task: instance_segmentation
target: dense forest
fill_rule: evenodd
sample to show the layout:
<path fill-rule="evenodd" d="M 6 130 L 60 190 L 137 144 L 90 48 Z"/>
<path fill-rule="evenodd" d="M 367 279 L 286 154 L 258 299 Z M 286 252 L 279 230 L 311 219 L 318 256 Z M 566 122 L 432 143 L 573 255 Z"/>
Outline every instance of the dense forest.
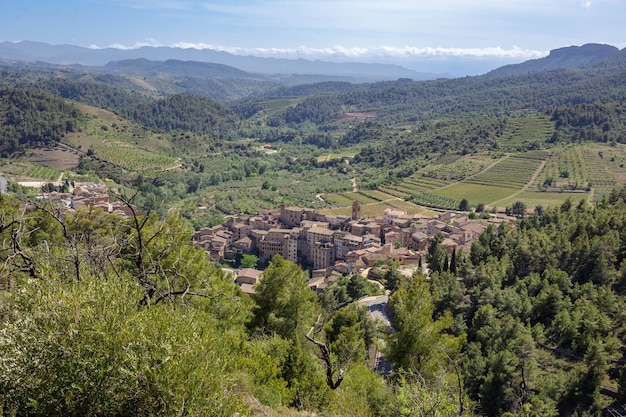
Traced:
<path fill-rule="evenodd" d="M 6 88 L 0 90 L 0 156 L 4 157 L 22 153 L 27 149 L 39 146 L 51 145 L 60 141 L 66 133 L 73 132 L 77 127 L 81 114 L 76 107 L 50 94 L 37 90 Z"/>

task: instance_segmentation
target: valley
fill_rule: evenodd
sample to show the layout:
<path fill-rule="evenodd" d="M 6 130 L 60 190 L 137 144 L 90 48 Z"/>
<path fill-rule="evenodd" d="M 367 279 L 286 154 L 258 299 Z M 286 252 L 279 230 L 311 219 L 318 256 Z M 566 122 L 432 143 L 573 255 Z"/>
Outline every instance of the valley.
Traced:
<path fill-rule="evenodd" d="M 291 68 L 321 68 L 341 73 L 269 73 L 281 60 L 255 58 L 242 69 L 222 63 L 154 59 L 158 51 L 148 47 L 116 54 L 118 61 L 106 61 L 100 50 L 54 47 L 90 60 L 79 64 L 0 59 L 0 388 L 0 415 L 235 415 L 408 417 L 413 415 L 512 417 L 616 415 L 626 401 L 626 75 L 626 49 L 591 44 L 555 50 L 544 58 L 504 67 L 480 76 L 420 78 L 400 67 L 291 62 Z M 5 53 L 37 53 L 24 48 L 46 46 L 19 43 Z M 360 305 L 372 295 L 378 300 L 376 316 Z M 370 76 L 348 72 L 370 68 Z M 392 69 L 395 78 L 379 78 Z"/>

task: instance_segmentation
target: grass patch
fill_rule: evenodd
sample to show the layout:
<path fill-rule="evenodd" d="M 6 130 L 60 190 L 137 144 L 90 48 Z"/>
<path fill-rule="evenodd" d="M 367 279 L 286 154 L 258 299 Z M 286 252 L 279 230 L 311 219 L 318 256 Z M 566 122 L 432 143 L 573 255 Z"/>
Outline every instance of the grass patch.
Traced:
<path fill-rule="evenodd" d="M 568 193 L 525 191 L 511 198 L 502 200 L 498 204 L 498 206 L 505 207 L 511 207 L 515 202 L 520 201 L 524 202 L 528 208 L 533 208 L 539 205 L 543 206 L 545 208 L 550 207 L 559 206 L 569 198 L 575 205 L 581 200 L 588 200 L 590 196 L 589 194 L 581 193 Z"/>

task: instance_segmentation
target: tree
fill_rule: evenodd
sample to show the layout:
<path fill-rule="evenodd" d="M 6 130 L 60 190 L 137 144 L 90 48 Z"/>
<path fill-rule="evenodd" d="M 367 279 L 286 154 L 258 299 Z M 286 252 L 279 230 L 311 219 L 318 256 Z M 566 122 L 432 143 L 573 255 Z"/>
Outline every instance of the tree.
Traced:
<path fill-rule="evenodd" d="M 373 342 L 375 330 L 373 324 L 369 318 L 367 309 L 363 307 L 357 307 L 354 303 L 337 311 L 332 317 L 330 322 L 325 326 L 325 330 L 327 342 L 331 350 L 336 357 L 340 367 L 344 368 L 352 362 L 364 362 L 367 354 L 366 347 Z"/>
<path fill-rule="evenodd" d="M 435 381 L 440 370 L 449 365 L 451 360 L 455 360 L 459 354 L 463 338 L 444 333 L 452 324 L 452 317 L 448 312 L 435 321 L 433 318 L 434 306 L 428 285 L 422 275 L 416 275 L 408 287 L 399 289 L 390 297 L 389 304 L 393 314 L 392 322 L 395 330 L 386 338 L 386 356 L 393 364 L 395 369 L 418 375 L 427 383 Z"/>
<path fill-rule="evenodd" d="M 515 216 L 524 216 L 526 212 L 526 208 L 527 208 L 525 203 L 521 201 L 515 201 L 511 209 L 511 214 Z"/>
<path fill-rule="evenodd" d="M 394 291 L 401 287 L 405 279 L 401 272 L 399 270 L 398 264 L 394 262 L 391 262 L 388 267 L 384 275 L 385 285 L 385 289 L 393 292 Z"/>
<path fill-rule="evenodd" d="M 451 254 L 449 270 L 453 275 L 456 275 L 458 263 L 457 260 L 456 248 L 454 248 L 452 254 Z"/>
<path fill-rule="evenodd" d="M 460 202 L 458 208 L 461 211 L 468 211 L 470 210 L 470 206 L 469 201 L 465 198 L 463 198 Z"/>
<path fill-rule="evenodd" d="M 350 279 L 347 284 L 347 292 L 350 297 L 354 300 L 356 300 L 368 294 L 366 288 L 368 283 L 367 279 L 358 273 L 354 273 Z"/>
<path fill-rule="evenodd" d="M 269 266 L 265 270 L 262 278 L 256 286 L 256 290 L 252 297 L 256 305 L 253 311 L 253 317 L 249 325 L 251 331 L 266 334 L 276 334 L 288 339 L 293 339 L 298 331 L 303 330 L 306 325 L 314 320 L 313 315 L 315 303 L 315 293 L 309 288 L 303 271 L 299 266 L 277 254 L 271 260 Z"/>
<path fill-rule="evenodd" d="M 242 268 L 251 268 L 253 269 L 257 267 L 257 264 L 259 259 L 256 255 L 252 254 L 244 254 L 241 259 L 240 266 Z"/>
<path fill-rule="evenodd" d="M 441 245 L 444 239 L 443 233 L 439 232 L 431 239 L 429 246 L 427 256 L 427 261 L 429 268 L 432 272 L 442 272 L 444 269 L 444 265 L 446 260 L 447 254 Z"/>

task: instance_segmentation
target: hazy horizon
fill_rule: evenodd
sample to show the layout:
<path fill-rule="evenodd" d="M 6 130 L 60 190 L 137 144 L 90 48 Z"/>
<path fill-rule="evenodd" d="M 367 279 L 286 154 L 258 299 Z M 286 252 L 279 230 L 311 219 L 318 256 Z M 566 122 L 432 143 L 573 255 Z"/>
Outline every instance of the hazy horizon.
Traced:
<path fill-rule="evenodd" d="M 589 43 L 604 43 L 623 49 L 626 45 L 622 22 L 626 12 L 626 3 L 619 0 L 529 0 L 513 1 L 491 0 L 388 1 L 322 0 L 260 0 L 256 1 L 174 0 L 71 0 L 60 2 L 36 0 L 6 3 L 0 16 L 0 41 L 16 42 L 26 40 L 58 45 L 65 44 L 97 49 L 104 48 L 132 49 L 144 46 L 161 46 L 216 50 L 238 55 L 345 62 L 394 63 L 419 71 L 442 71 L 450 67 L 466 65 L 489 68 L 546 56 L 552 49 Z M 462 73 L 477 73 L 469 68 Z"/>

